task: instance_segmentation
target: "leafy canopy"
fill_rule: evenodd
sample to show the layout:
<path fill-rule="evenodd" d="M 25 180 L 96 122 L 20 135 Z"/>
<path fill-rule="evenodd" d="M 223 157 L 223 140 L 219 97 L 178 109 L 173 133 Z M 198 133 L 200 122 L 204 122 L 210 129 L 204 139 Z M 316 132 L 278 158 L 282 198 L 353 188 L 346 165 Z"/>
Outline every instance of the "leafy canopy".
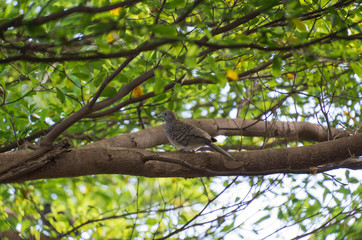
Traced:
<path fill-rule="evenodd" d="M 240 1 L 236 0 L 212 1 L 160 0 L 115 2 L 106 0 L 32 1 L 18 1 L 0 0 L 0 112 L 3 117 L 0 123 L 0 143 L 2 152 L 14 150 L 26 140 L 36 142 L 56 124 L 67 118 L 90 102 L 107 77 L 129 59 L 128 63 L 103 90 L 98 99 L 98 109 L 73 124 L 58 139 L 68 137 L 76 148 L 103 139 L 161 124 L 153 116 L 166 108 L 172 109 L 185 117 L 233 117 L 277 121 L 305 121 L 357 131 L 361 120 L 362 67 L 361 52 L 361 4 L 357 1 L 317 0 L 259 1 L 254 0 Z M 362 237 L 361 213 L 362 199 L 361 177 L 347 170 L 336 172 L 336 178 L 329 174 L 314 176 L 273 175 L 268 177 L 193 179 L 148 179 L 140 177 L 110 175 L 44 180 L 0 186 L 0 232 L 18 231 L 26 238 L 32 235 L 38 239 L 45 236 L 81 239 L 94 238 L 206 238 L 213 239 L 227 236 L 243 238 L 263 237 L 267 238 L 282 237 L 293 232 L 288 238 L 305 235 L 319 240 L 328 237 L 357 239 Z M 227 145 L 239 144 L 239 149 L 261 148 L 270 139 L 258 137 L 233 137 L 226 141 Z M 128 83 L 145 75 L 148 71 L 152 71 L 143 81 L 125 90 Z M 306 141 L 290 142 L 280 147 L 313 144 Z M 169 150 L 173 147 L 166 145 L 151 150 Z M 127 91 L 124 97 L 116 99 L 120 91 Z M 262 229 L 272 223 L 272 231 Z M 253 211 L 257 201 L 261 207 Z M 255 217 L 244 218 L 247 213 Z"/>

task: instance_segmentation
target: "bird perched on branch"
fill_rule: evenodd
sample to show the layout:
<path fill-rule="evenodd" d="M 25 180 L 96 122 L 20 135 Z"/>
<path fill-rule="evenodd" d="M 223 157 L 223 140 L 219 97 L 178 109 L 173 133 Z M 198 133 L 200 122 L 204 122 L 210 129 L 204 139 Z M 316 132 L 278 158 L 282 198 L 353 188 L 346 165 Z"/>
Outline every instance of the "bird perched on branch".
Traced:
<path fill-rule="evenodd" d="M 158 118 L 163 118 L 166 123 L 166 134 L 171 144 L 185 151 L 195 151 L 201 147 L 207 145 L 230 159 L 238 161 L 227 152 L 212 142 L 216 142 L 216 139 L 212 137 L 205 131 L 197 127 L 182 121 L 178 119 L 174 112 L 169 110 L 165 110 Z"/>

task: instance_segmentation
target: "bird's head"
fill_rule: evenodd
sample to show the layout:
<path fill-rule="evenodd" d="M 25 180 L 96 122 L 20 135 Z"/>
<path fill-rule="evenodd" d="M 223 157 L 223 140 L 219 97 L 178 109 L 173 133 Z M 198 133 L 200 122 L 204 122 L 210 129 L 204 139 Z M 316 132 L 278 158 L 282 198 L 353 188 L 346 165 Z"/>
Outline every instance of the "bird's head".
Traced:
<path fill-rule="evenodd" d="M 162 118 L 166 121 L 168 121 L 172 120 L 177 119 L 177 117 L 175 113 L 173 111 L 169 110 L 166 110 L 162 112 L 161 115 L 158 116 L 158 118 Z"/>

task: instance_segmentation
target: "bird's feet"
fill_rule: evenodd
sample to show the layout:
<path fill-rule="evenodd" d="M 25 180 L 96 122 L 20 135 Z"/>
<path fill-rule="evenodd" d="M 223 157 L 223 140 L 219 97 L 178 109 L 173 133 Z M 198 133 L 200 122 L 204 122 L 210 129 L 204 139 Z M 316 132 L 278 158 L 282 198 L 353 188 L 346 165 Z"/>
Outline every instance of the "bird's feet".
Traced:
<path fill-rule="evenodd" d="M 193 153 L 193 154 L 197 152 L 195 150 L 187 151 L 183 149 L 179 149 L 178 152 L 182 152 Z"/>

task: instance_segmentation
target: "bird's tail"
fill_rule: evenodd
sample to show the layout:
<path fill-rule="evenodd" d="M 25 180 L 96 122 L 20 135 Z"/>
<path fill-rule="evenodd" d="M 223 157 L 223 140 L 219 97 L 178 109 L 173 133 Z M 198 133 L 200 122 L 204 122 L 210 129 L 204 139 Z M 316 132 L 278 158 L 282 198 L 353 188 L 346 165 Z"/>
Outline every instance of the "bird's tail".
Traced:
<path fill-rule="evenodd" d="M 238 161 L 227 152 L 220 147 L 212 143 L 211 143 L 207 145 L 209 145 L 209 146 L 218 152 L 231 159 L 235 161 Z"/>

